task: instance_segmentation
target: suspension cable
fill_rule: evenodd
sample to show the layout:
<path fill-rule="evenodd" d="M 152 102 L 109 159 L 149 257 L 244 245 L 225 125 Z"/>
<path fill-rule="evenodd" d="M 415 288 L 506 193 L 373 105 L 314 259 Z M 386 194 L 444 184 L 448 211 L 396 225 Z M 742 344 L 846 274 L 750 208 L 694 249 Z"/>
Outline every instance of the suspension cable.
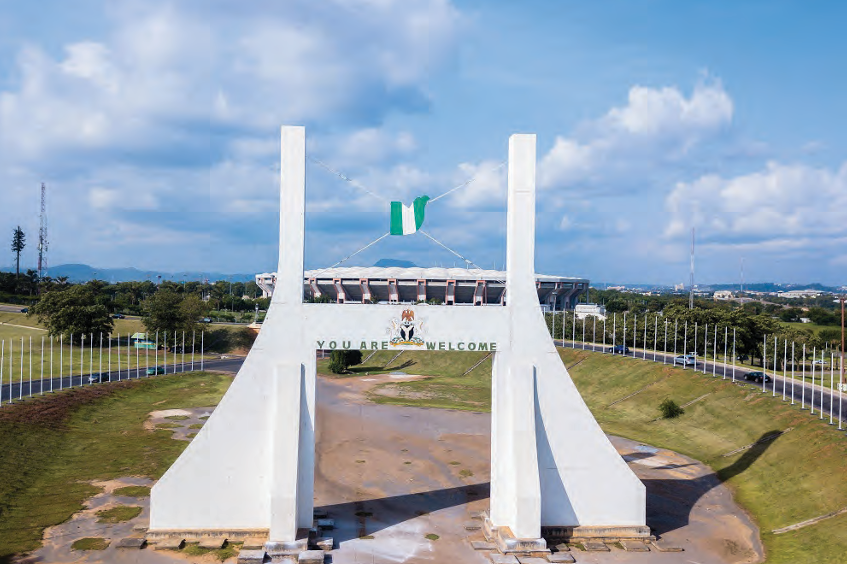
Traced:
<path fill-rule="evenodd" d="M 477 270 L 483 270 L 480 266 L 474 263 L 457 252 L 450 248 L 445 245 L 430 235 L 426 232 L 422 230 L 417 230 L 422 234 L 437 244 L 453 254 L 464 261 L 466 264 L 474 266 Z"/>
<path fill-rule="evenodd" d="M 373 192 L 355 180 L 348 177 L 332 168 L 318 159 L 308 155 L 309 159 L 329 172 L 356 187 L 362 190 L 371 196 L 385 202 L 389 202 L 389 200 Z"/>
<path fill-rule="evenodd" d="M 506 161 L 503 161 L 497 166 L 489 170 L 480 172 L 475 175 L 465 182 L 434 198 L 430 199 L 429 203 L 431 203 L 473 183 L 478 177 L 484 173 L 489 172 L 495 172 L 502 168 L 506 165 Z"/>
<path fill-rule="evenodd" d="M 334 264 L 330 266 L 320 270 L 312 276 L 315 277 L 324 272 L 338 266 L 363 251 L 377 243 L 391 234 L 388 232 L 349 255 Z"/>

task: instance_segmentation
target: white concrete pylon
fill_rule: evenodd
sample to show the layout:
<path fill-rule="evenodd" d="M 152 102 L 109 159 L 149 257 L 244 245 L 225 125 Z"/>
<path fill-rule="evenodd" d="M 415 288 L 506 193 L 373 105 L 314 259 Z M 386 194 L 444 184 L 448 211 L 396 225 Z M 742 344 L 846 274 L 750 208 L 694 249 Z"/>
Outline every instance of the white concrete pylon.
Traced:
<path fill-rule="evenodd" d="M 470 308 L 374 304 L 331 304 L 303 303 L 303 256 L 305 200 L 305 129 L 298 127 L 282 127 L 280 250 L 276 288 L 263 328 L 235 380 L 209 420 L 182 455 L 154 487 L 151 496 L 150 535 L 191 532 L 227 531 L 228 537 L 267 535 L 274 542 L 288 543 L 297 540 L 298 530 L 312 526 L 315 449 L 315 349 L 494 351 L 492 382 L 492 438 L 491 525 L 522 539 L 539 539 L 543 527 L 578 527 L 627 528 L 627 535 L 646 534 L 646 491 L 601 430 L 576 389 L 551 340 L 539 306 L 534 277 L 535 202 L 535 135 L 514 135 L 509 141 L 509 176 L 506 305 Z"/>

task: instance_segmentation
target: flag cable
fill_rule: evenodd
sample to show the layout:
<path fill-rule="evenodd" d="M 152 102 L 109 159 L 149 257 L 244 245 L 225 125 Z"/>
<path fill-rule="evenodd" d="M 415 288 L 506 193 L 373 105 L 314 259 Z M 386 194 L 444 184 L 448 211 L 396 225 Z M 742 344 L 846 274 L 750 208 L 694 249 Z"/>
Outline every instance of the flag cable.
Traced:
<path fill-rule="evenodd" d="M 338 266 L 363 251 L 377 243 L 386 237 L 390 235 L 389 231 L 378 238 L 332 265 L 320 270 L 311 277 L 316 278 L 320 274 L 326 271 Z"/>
<path fill-rule="evenodd" d="M 318 159 L 310 156 L 308 156 L 309 159 L 334 175 L 349 183 L 353 186 L 362 190 L 371 196 L 385 202 L 390 202 L 387 199 L 373 192 L 358 182 L 333 169 Z"/>
<path fill-rule="evenodd" d="M 506 165 L 506 161 L 503 161 L 497 166 L 489 170 L 480 172 L 475 175 L 465 182 L 436 197 L 429 200 L 429 203 L 435 202 L 439 199 L 444 197 L 462 188 L 466 187 L 475 181 L 481 174 L 486 173 L 495 172 L 502 168 Z"/>

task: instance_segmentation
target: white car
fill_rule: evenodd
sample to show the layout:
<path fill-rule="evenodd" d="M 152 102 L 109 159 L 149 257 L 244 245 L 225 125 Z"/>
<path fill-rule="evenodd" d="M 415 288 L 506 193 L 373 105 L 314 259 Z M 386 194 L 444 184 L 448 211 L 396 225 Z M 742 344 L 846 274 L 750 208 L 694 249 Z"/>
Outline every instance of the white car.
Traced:
<path fill-rule="evenodd" d="M 825 360 L 821 359 L 817 359 L 812 362 L 813 365 L 826 365 L 827 363 Z"/>
<path fill-rule="evenodd" d="M 674 358 L 674 365 L 679 364 L 685 366 L 696 366 L 696 357 L 693 355 L 680 355 Z"/>

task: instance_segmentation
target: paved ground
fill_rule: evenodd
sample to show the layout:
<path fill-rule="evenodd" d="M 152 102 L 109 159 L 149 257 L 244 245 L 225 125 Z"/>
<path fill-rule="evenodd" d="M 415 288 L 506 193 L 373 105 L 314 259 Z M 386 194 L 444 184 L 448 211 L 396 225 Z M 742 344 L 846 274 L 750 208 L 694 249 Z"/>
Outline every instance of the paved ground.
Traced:
<path fill-rule="evenodd" d="M 371 564 L 440 562 L 489 563 L 486 553 L 473 551 L 468 541 L 482 539 L 479 532 L 466 532 L 463 526 L 472 511 L 488 508 L 490 417 L 486 414 L 370 404 L 363 399 L 364 390 L 392 376 L 350 378 L 342 381 L 318 379 L 318 449 L 316 480 L 316 506 L 326 509 L 336 521 L 334 564 Z M 757 530 L 708 468 L 686 457 L 621 439 L 612 441 L 648 488 L 648 523 L 668 542 L 685 547 L 685 553 L 629 553 L 616 549 L 603 554 L 574 551 L 577 562 L 595 563 L 720 564 L 757 562 L 762 560 Z M 117 550 L 113 546 L 102 552 L 70 552 L 69 547 L 76 538 L 94 536 L 115 539 L 132 534 L 132 526 L 145 518 L 150 500 L 117 499 L 109 493 L 115 484 L 107 484 L 106 492 L 91 499 L 88 508 L 69 522 L 47 532 L 47 545 L 35 555 L 43 562 L 67 562 L 161 564 L 169 562 L 211 562 L 210 557 L 198 558 L 151 550 Z M 142 504 L 145 513 L 129 524 L 105 526 L 94 522 L 93 511 L 111 503 Z M 181 426 L 174 438 L 185 440 L 189 424 L 202 423 L 207 408 L 180 413 L 156 412 L 146 426 L 167 423 Z M 437 540 L 427 540 L 427 534 L 439 535 Z M 125 483 L 143 483 L 126 478 Z"/>

